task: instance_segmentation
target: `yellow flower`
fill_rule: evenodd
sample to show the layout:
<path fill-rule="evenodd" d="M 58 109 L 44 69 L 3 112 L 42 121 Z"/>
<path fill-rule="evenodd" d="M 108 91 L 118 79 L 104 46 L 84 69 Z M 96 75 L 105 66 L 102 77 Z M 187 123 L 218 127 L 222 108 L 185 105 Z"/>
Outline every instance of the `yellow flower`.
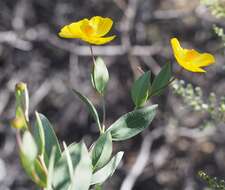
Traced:
<path fill-rule="evenodd" d="M 176 59 L 180 66 L 189 71 L 194 72 L 207 72 L 201 67 L 205 67 L 211 64 L 215 63 L 215 59 L 213 55 L 208 53 L 200 53 L 197 51 L 193 49 L 185 49 L 181 47 L 179 42 L 177 38 L 172 38 L 171 40 L 171 44 L 173 51 L 173 53 Z"/>
<path fill-rule="evenodd" d="M 99 45 L 107 43 L 111 41 L 115 38 L 115 35 L 108 37 L 102 37 L 104 36 L 109 32 L 113 24 L 113 21 L 109 18 L 104 18 L 99 16 L 95 16 L 90 19 L 86 18 L 76 22 L 74 22 L 68 25 L 64 26 L 61 30 L 59 34 L 60 37 L 67 38 L 78 38 L 82 40 L 91 44 Z"/>

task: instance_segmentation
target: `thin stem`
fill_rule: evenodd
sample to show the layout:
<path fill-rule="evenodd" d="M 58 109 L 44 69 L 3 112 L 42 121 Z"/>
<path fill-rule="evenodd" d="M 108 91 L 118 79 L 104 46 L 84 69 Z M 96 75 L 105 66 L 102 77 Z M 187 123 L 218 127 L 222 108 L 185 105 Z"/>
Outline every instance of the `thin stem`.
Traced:
<path fill-rule="evenodd" d="M 102 98 L 102 102 L 103 112 L 103 117 L 102 126 L 103 127 L 99 126 L 99 130 L 101 134 L 104 133 L 105 129 L 105 119 L 106 115 L 105 106 L 106 108 L 105 103 L 105 99 L 103 94 Z M 93 64 L 93 68 L 96 63 L 95 58 L 93 51 L 93 48 L 90 44 L 90 49 L 93 62 L 94 66 Z M 95 85 L 96 87 L 95 80 L 93 80 L 94 86 L 94 88 L 96 88 Z"/>
<path fill-rule="evenodd" d="M 90 45 L 90 49 L 93 62 L 92 69 L 92 75 L 90 76 L 94 78 L 92 79 L 94 88 L 96 89 L 96 84 L 95 83 L 94 76 L 91 76 L 94 75 L 94 72 L 93 72 L 95 64 L 96 64 L 95 57 L 93 51 L 92 45 Z"/>
<path fill-rule="evenodd" d="M 102 128 L 103 134 L 105 130 L 105 126 L 106 114 L 106 107 L 105 98 L 103 94 L 102 98 L 102 102 L 103 116 L 102 124 Z"/>
<path fill-rule="evenodd" d="M 90 46 L 90 49 L 93 62 L 95 65 L 96 60 L 95 62 L 95 57 L 93 52 L 93 48 L 91 44 Z"/>
<path fill-rule="evenodd" d="M 48 173 L 48 170 L 45 163 L 44 159 L 44 155 L 43 154 L 38 156 L 39 158 L 39 160 L 41 164 L 42 168 L 46 175 L 47 177 Z"/>

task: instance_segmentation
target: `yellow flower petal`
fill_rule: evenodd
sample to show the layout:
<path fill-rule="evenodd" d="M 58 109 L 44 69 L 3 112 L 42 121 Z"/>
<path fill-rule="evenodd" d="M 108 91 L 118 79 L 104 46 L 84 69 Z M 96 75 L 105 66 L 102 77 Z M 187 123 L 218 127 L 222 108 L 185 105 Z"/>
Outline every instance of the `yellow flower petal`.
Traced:
<path fill-rule="evenodd" d="M 103 38 L 110 30 L 112 26 L 113 22 L 110 18 L 104 18 L 99 16 L 95 16 L 90 19 L 91 20 L 86 19 L 86 18 L 77 22 L 72 23 L 63 27 L 60 32 L 58 36 L 65 38 L 78 38 L 82 40 L 91 44 L 99 45 L 107 43 L 111 41 L 115 38 L 115 36 L 105 37 Z"/>
<path fill-rule="evenodd" d="M 188 62 L 184 63 L 180 63 L 181 66 L 185 69 L 191 72 L 207 72 L 205 70 L 200 67 L 198 67 L 194 65 L 190 62 L 186 63 Z"/>
<path fill-rule="evenodd" d="M 91 44 L 100 45 L 105 44 L 113 40 L 116 36 L 114 35 L 115 36 L 106 37 L 102 37 L 96 38 L 98 37 L 88 38 L 86 37 L 82 38 L 82 40 L 87 42 Z"/>
<path fill-rule="evenodd" d="M 80 38 L 82 34 L 81 31 L 80 26 L 83 22 L 83 20 L 80 20 L 82 21 L 72 23 L 63 27 L 60 32 L 59 35 L 60 37 L 67 38 Z"/>
<path fill-rule="evenodd" d="M 83 19 L 83 20 L 76 22 L 74 22 L 69 25 L 68 26 L 69 29 L 74 36 L 76 36 L 76 38 L 80 38 L 82 36 L 81 25 L 85 22 L 86 22 L 87 19 Z"/>
<path fill-rule="evenodd" d="M 65 38 L 74 38 L 77 37 L 73 35 L 69 29 L 67 24 L 66 26 L 63 27 L 59 33 L 59 36 Z"/>
<path fill-rule="evenodd" d="M 185 69 L 192 72 L 206 72 L 205 70 L 201 68 L 209 65 L 215 63 L 215 59 L 214 56 L 208 53 L 199 53 L 198 51 L 191 49 L 192 50 L 182 48 L 180 45 L 179 40 L 178 42 L 177 38 L 172 38 L 171 40 L 171 44 L 173 51 L 175 57 L 179 65 L 183 67 Z"/>
<path fill-rule="evenodd" d="M 91 18 L 90 21 L 91 27 L 92 25 L 96 32 L 96 37 L 101 37 L 107 34 L 110 30 L 113 24 L 113 21 L 109 18 L 103 18 L 99 16 L 95 16 Z"/>
<path fill-rule="evenodd" d="M 215 59 L 214 56 L 208 53 L 204 53 L 200 55 L 192 61 L 192 64 L 194 64 L 200 67 L 204 67 L 210 65 L 210 64 L 214 64 L 215 63 Z"/>
<path fill-rule="evenodd" d="M 83 19 L 81 22 L 80 27 L 79 25 L 80 28 L 80 32 L 83 34 L 81 35 L 87 36 L 91 36 L 89 37 L 94 36 L 95 36 L 95 32 L 96 33 L 94 28 L 90 25 L 90 23 L 88 19 Z"/>

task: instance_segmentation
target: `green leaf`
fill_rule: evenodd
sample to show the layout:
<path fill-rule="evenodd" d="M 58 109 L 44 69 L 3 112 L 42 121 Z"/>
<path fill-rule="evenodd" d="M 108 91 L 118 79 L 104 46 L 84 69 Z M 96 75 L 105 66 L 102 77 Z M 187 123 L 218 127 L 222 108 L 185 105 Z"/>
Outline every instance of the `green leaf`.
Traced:
<path fill-rule="evenodd" d="M 36 139 L 39 149 L 39 153 L 40 155 L 44 155 L 45 151 L 45 138 L 44 129 L 39 115 L 38 112 L 35 112 L 36 120 L 36 122 L 34 130 L 35 139 Z"/>
<path fill-rule="evenodd" d="M 118 152 L 104 167 L 93 174 L 92 178 L 91 185 L 97 184 L 101 184 L 106 181 L 106 179 L 112 176 L 119 164 L 121 160 L 124 153 L 122 152 Z"/>
<path fill-rule="evenodd" d="M 47 179 L 45 173 L 38 160 L 37 159 L 33 162 L 32 163 L 27 159 L 26 155 L 22 154 L 24 153 L 20 151 L 19 154 L 20 159 L 22 167 L 23 167 L 26 173 L 31 179 L 34 182 L 41 188 L 46 187 L 46 183 Z"/>
<path fill-rule="evenodd" d="M 138 78 L 134 83 L 132 87 L 131 92 L 132 99 L 136 107 L 142 107 L 145 102 L 147 101 L 149 93 L 150 83 L 150 72 L 146 72 Z"/>
<path fill-rule="evenodd" d="M 53 190 L 52 186 L 53 184 L 52 185 L 53 179 L 54 169 L 55 161 L 56 151 L 56 147 L 53 147 L 52 150 L 49 161 L 48 171 L 47 182 L 47 186 L 45 190 Z"/>
<path fill-rule="evenodd" d="M 26 158 L 29 163 L 33 163 L 37 156 L 38 152 L 37 146 L 34 139 L 29 131 L 25 131 L 23 135 L 21 146 L 20 148 L 22 152 L 26 157 Z"/>
<path fill-rule="evenodd" d="M 92 78 L 92 82 L 93 86 L 97 91 L 98 92 L 103 96 L 106 89 L 109 78 L 109 74 L 106 66 L 102 58 L 98 57 L 95 62 L 93 68 L 91 78 Z"/>
<path fill-rule="evenodd" d="M 70 177 L 69 168 L 68 168 L 66 152 L 64 151 L 62 154 L 61 158 L 56 162 L 54 172 L 53 180 L 53 184 L 55 188 L 55 190 L 68 190 L 69 185 L 70 181 Z M 73 166 L 77 165 L 80 159 L 80 151 L 81 147 L 79 144 L 73 143 L 68 147 L 69 153 L 70 154 Z"/>
<path fill-rule="evenodd" d="M 109 133 L 103 133 L 96 142 L 93 149 L 92 150 L 92 164 L 94 168 L 94 170 L 96 170 L 104 166 L 109 160 L 111 156 L 112 152 L 112 141 L 111 134 Z"/>
<path fill-rule="evenodd" d="M 98 114 L 94 106 L 90 100 L 86 97 L 81 94 L 81 93 L 74 89 L 73 90 L 73 91 L 86 105 L 90 113 L 96 122 L 99 129 L 101 129 L 101 126 Z"/>
<path fill-rule="evenodd" d="M 88 150 L 85 144 L 82 141 L 81 146 L 81 156 L 79 162 L 75 168 L 72 184 L 70 190 L 88 190 L 91 184 L 92 174 L 92 167 L 91 160 L 89 155 Z"/>
<path fill-rule="evenodd" d="M 19 155 L 21 163 L 24 169 L 27 174 L 37 185 L 41 187 L 45 187 L 46 185 L 46 176 L 44 171 L 41 165 L 37 159 L 38 150 L 35 142 L 30 132 L 26 131 L 25 130 L 21 143 L 19 143 Z"/>
<path fill-rule="evenodd" d="M 73 165 L 71 157 L 69 151 L 65 142 L 63 142 L 64 149 L 66 156 L 68 169 L 69 171 L 70 179 L 72 182 L 73 178 Z"/>
<path fill-rule="evenodd" d="M 149 99 L 152 96 L 160 95 L 162 92 L 167 86 L 172 75 L 172 70 L 171 65 L 172 64 L 168 63 L 164 65 L 159 73 L 154 79 L 150 89 L 149 95 Z"/>
<path fill-rule="evenodd" d="M 53 147 L 57 148 L 56 149 L 55 158 L 57 161 L 61 156 L 61 149 L 56 135 L 54 131 L 53 127 L 47 118 L 43 115 L 39 113 L 38 114 L 38 115 L 41 121 L 44 132 L 45 144 L 45 152 L 49 160 Z"/>
<path fill-rule="evenodd" d="M 98 184 L 95 185 L 95 190 L 102 190 L 102 186 Z"/>
<path fill-rule="evenodd" d="M 153 119 L 156 113 L 156 111 L 157 105 L 153 105 L 141 109 L 135 110 L 126 114 L 122 116 L 108 128 L 106 132 L 110 132 L 112 137 L 113 141 L 120 141 L 128 139 L 136 135 L 141 132 L 147 127 L 149 126 Z"/>
<path fill-rule="evenodd" d="M 88 152 L 86 147 L 84 143 L 80 143 L 76 144 L 74 143 L 69 146 L 68 145 L 68 149 L 74 170 L 73 176 L 74 182 L 70 180 L 70 175 L 68 165 L 68 159 L 65 150 L 62 154 L 62 156 L 55 166 L 53 182 L 55 188 L 53 189 L 58 190 L 68 190 L 68 188 L 71 188 L 76 185 L 84 188 L 80 190 L 88 190 L 90 183 L 91 178 L 92 170 L 91 160 Z"/>

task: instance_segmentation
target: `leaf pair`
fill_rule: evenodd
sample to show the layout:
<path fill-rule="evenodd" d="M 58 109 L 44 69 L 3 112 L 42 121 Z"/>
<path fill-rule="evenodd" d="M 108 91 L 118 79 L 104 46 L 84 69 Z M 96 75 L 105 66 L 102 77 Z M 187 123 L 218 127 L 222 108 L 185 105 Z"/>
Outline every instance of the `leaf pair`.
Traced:
<path fill-rule="evenodd" d="M 171 77 L 172 73 L 171 68 L 171 64 L 167 63 L 169 64 L 164 65 L 164 66 L 159 73 L 154 79 L 152 83 L 151 80 L 151 74 L 149 71 L 144 73 L 136 80 L 132 86 L 131 92 L 131 96 L 136 108 L 138 108 L 143 107 L 143 106 L 147 101 L 150 97 L 158 95 L 160 95 L 162 92 L 167 86 Z"/>
<path fill-rule="evenodd" d="M 102 134 L 96 142 L 91 150 L 92 163 L 94 172 L 92 178 L 91 185 L 97 184 L 101 184 L 107 180 L 108 178 L 112 176 L 118 166 L 123 155 L 123 152 L 118 152 L 115 156 L 110 159 L 112 152 L 112 138 L 110 132 L 104 132 L 106 133 Z"/>
<path fill-rule="evenodd" d="M 97 163 L 102 163 L 103 158 L 106 154 L 101 151 L 100 150 L 101 154 L 100 158 L 98 153 L 94 153 L 98 147 L 94 148 L 95 150 L 92 151 L 92 157 L 93 155 L 92 162 L 89 154 L 85 144 L 81 142 L 77 144 L 73 143 L 69 147 L 65 147 L 65 149 L 62 156 L 59 160 L 55 165 L 53 174 L 52 179 L 54 190 L 72 190 L 76 189 L 83 190 L 88 190 L 91 185 L 102 184 L 108 177 L 112 176 L 118 165 L 123 156 L 123 152 L 118 153 L 108 162 L 106 158 L 104 162 L 104 166 L 100 169 L 93 173 L 93 167 L 92 163 L 96 160 L 98 160 Z M 100 142 L 103 142 L 102 137 L 100 137 L 100 141 L 95 144 L 99 146 Z"/>

